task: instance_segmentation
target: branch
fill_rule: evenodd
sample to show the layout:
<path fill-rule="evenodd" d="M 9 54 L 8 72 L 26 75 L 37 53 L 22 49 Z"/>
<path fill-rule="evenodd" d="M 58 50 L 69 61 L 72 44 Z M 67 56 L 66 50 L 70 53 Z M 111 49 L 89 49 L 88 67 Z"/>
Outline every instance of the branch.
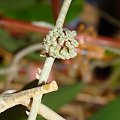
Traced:
<path fill-rule="evenodd" d="M 63 118 L 51 109 L 49 108 L 45 105 L 41 103 L 39 103 L 39 105 L 38 114 L 39 114 L 43 117 L 48 120 L 66 120 Z M 27 107 L 29 109 L 30 109 L 32 108 L 27 105 L 29 104 L 24 103 L 23 105 Z"/>
<path fill-rule="evenodd" d="M 23 49 L 14 56 L 12 63 L 9 67 L 5 68 L 1 68 L 0 70 L 0 74 L 7 74 L 17 70 L 17 68 L 21 59 L 30 53 L 38 50 L 42 49 L 42 44 L 41 43 L 37 44 L 39 43 L 29 46 L 28 47 Z"/>
<path fill-rule="evenodd" d="M 51 82 L 51 83 L 38 87 L 27 90 L 26 90 L 19 92 L 11 94 L 6 92 L 2 93 L 0 96 L 0 113 L 5 111 L 5 110 L 10 108 L 16 105 L 26 103 L 26 104 L 30 102 L 30 98 L 40 95 L 41 95 L 51 92 L 56 91 L 58 88 L 57 83 L 54 81 Z"/>
<path fill-rule="evenodd" d="M 29 46 L 28 47 L 23 49 L 15 55 L 12 62 L 10 66 L 6 68 L 1 68 L 0 71 L 0 75 L 3 74 L 7 74 L 7 77 L 5 89 L 8 85 L 8 83 L 10 83 L 17 73 L 19 69 L 20 65 L 19 64 L 20 60 L 28 54 L 35 51 L 40 50 L 41 50 L 43 45 L 41 43 L 37 44 L 39 43 Z"/>
<path fill-rule="evenodd" d="M 41 84 L 43 82 L 47 82 L 48 77 L 50 73 L 53 63 L 55 59 L 54 57 L 47 57 L 44 65 L 39 78 L 39 84 Z M 55 28 L 62 28 L 65 18 L 71 2 L 73 0 L 64 0 L 63 6 L 62 7 L 60 13 L 56 22 L 56 24 Z M 38 96 L 34 98 L 33 97 L 33 101 L 30 113 L 28 119 L 29 120 L 35 120 L 36 118 L 39 107 L 39 103 L 41 102 L 42 96 L 42 95 L 40 96 Z"/>

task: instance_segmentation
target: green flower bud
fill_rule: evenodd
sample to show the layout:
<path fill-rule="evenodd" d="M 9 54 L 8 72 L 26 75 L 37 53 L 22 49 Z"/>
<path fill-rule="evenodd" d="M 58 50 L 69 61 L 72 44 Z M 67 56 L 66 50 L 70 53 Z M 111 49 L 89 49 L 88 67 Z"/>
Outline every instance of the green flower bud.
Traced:
<path fill-rule="evenodd" d="M 69 59 L 75 57 L 77 55 L 75 47 L 76 47 L 80 44 L 73 38 L 76 36 L 76 32 L 75 31 L 71 31 L 67 29 L 57 28 L 53 28 L 55 29 L 51 30 L 44 40 L 44 47 L 46 51 L 49 55 L 49 56 L 60 59 Z"/>

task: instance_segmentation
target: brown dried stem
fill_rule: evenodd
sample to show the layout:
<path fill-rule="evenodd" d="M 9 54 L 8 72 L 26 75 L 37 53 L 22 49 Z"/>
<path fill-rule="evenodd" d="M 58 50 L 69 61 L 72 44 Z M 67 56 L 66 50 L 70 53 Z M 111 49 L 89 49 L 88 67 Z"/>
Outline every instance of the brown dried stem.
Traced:
<path fill-rule="evenodd" d="M 5 110 L 10 108 L 14 106 L 19 104 L 23 104 L 25 100 L 28 104 L 30 100 L 30 98 L 31 98 L 36 96 L 45 94 L 51 92 L 56 91 L 58 88 L 57 83 L 54 81 L 51 82 L 51 83 L 38 87 L 23 91 L 11 94 L 6 92 L 1 94 L 0 97 L 0 113 L 5 111 Z"/>

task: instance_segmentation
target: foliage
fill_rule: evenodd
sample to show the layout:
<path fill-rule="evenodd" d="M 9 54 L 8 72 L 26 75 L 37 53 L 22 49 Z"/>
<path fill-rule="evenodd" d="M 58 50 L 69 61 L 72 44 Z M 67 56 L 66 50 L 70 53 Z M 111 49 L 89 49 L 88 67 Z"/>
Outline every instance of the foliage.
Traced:
<path fill-rule="evenodd" d="M 112 102 L 107 105 L 96 113 L 91 117 L 87 120 L 120 120 L 120 113 L 119 115 L 120 107 L 120 96 L 117 98 Z"/>
<path fill-rule="evenodd" d="M 4 30 L 0 29 L 0 47 L 2 47 L 6 49 L 7 49 L 7 50 L 12 52 L 17 50 L 22 47 L 25 46 L 25 41 L 19 40 L 16 41 L 14 38 L 12 38 L 8 32 Z"/>
<path fill-rule="evenodd" d="M 53 17 L 52 15 L 51 6 L 47 0 L 42 1 L 42 0 L 41 1 L 33 0 L 19 0 L 21 1 L 13 0 L 1 0 L 0 3 L 0 7 L 1 13 L 6 15 L 6 16 L 14 18 L 19 19 L 30 21 L 44 21 L 52 23 L 54 23 Z M 80 11 L 81 12 L 84 0 L 74 0 L 70 8 L 70 13 L 68 13 L 67 20 L 68 21 L 72 20 L 74 18 L 79 15 Z"/>

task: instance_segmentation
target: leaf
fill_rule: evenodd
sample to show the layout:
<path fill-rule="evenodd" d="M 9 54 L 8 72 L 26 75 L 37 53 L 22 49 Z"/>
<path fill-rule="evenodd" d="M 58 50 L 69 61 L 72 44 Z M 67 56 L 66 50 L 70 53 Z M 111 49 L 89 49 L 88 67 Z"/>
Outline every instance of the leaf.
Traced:
<path fill-rule="evenodd" d="M 2 81 L 6 80 L 6 76 L 4 75 L 0 75 L 0 82 L 4 82 Z"/>
<path fill-rule="evenodd" d="M 73 0 L 69 10 L 67 14 L 66 20 L 67 22 L 71 21 L 71 20 L 76 18 L 77 17 L 81 15 L 79 14 L 83 11 L 82 10 L 84 3 L 85 0 Z"/>
<path fill-rule="evenodd" d="M 45 95 L 43 99 L 43 103 L 48 106 L 52 109 L 56 111 L 57 110 L 62 106 L 72 101 L 77 94 L 79 91 L 80 93 L 80 91 L 84 86 L 85 85 L 81 82 L 76 84 L 68 86 L 63 86 L 59 87 L 58 91 L 50 93 L 50 94 Z"/>
<path fill-rule="evenodd" d="M 119 97 L 114 100 L 114 101 L 110 103 L 100 110 L 98 112 L 88 119 L 89 120 L 120 120 L 120 95 Z"/>
<path fill-rule="evenodd" d="M 23 40 L 16 40 L 11 37 L 7 31 L 3 30 L 0 29 L 0 47 L 2 47 L 8 50 L 8 51 L 12 51 L 12 52 L 17 50 L 21 47 L 25 46 L 25 41 Z"/>
<path fill-rule="evenodd" d="M 0 0 L 0 9 L 3 10 L 17 10 L 30 7 L 31 6 L 35 4 L 35 0 Z"/>
<path fill-rule="evenodd" d="M 36 61 L 42 61 L 46 58 L 40 57 L 40 53 L 33 52 L 33 53 L 28 54 L 27 57 L 29 59 Z"/>
<path fill-rule="evenodd" d="M 53 23 L 54 19 L 53 21 L 53 17 L 52 12 L 51 5 L 46 2 L 41 2 L 39 3 L 38 3 L 28 8 L 23 9 L 14 11 L 6 11 L 5 13 L 6 15 L 11 17 L 12 15 L 12 19 L 13 18 L 21 20 L 34 21 L 46 21 L 52 23 Z"/>

